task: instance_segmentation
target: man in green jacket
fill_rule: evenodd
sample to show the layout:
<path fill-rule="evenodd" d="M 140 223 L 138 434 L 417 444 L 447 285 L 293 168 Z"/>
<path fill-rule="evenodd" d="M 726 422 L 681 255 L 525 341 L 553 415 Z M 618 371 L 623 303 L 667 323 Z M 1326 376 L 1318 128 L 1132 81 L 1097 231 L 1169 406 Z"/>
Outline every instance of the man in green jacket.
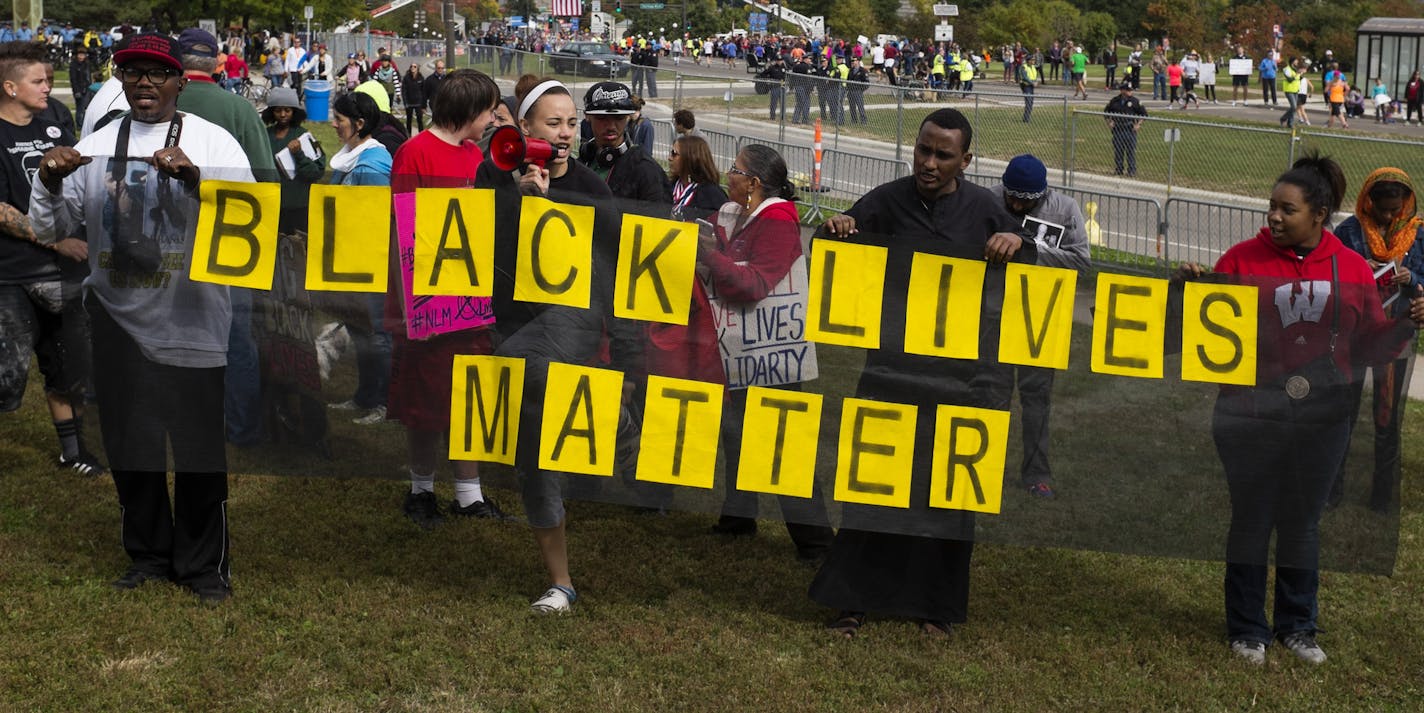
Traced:
<path fill-rule="evenodd" d="M 255 108 L 243 98 L 222 89 L 212 78 L 217 69 L 218 42 L 214 36 L 202 29 L 190 28 L 181 33 L 178 41 L 187 83 L 177 100 L 177 110 L 200 117 L 224 129 L 235 138 L 247 156 L 255 181 L 276 182 L 278 177 L 266 130 Z M 224 409 L 227 441 L 239 446 L 257 445 L 262 433 L 261 414 L 260 373 L 257 348 L 251 331 L 252 292 L 242 288 L 231 288 L 232 316 L 225 382 Z"/>

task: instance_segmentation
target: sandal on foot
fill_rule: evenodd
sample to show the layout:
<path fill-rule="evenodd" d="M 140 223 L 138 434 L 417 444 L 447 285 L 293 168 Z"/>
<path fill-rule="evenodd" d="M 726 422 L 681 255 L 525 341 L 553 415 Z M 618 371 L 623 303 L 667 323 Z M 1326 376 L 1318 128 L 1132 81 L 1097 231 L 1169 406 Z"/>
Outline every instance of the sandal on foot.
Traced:
<path fill-rule="evenodd" d="M 853 638 L 865 621 L 865 612 L 842 611 L 837 618 L 826 625 L 828 629 L 847 638 Z"/>
<path fill-rule="evenodd" d="M 931 638 L 946 638 L 950 636 L 951 630 L 951 624 L 945 621 L 925 620 L 921 620 L 921 631 Z"/>

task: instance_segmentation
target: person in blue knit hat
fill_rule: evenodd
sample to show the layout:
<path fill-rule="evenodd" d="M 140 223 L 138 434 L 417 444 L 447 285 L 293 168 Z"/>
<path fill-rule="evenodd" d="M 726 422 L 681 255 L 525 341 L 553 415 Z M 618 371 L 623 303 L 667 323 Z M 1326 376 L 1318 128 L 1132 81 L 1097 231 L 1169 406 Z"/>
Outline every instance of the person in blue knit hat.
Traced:
<path fill-rule="evenodd" d="M 990 188 L 1010 213 L 1021 220 L 1028 234 L 1033 235 L 1037 246 L 1037 264 L 1077 270 L 1086 275 L 1091 270 L 1089 248 L 1082 211 L 1072 198 L 1048 187 L 1046 166 L 1036 156 L 1025 154 L 1014 157 L 1006 166 L 1001 183 Z M 1056 497 L 1048 457 L 1050 400 L 1054 376 L 1053 368 L 1014 366 L 1015 378 L 1023 413 L 1023 460 L 1021 468 L 1021 482 L 1031 495 L 1046 498 Z"/>

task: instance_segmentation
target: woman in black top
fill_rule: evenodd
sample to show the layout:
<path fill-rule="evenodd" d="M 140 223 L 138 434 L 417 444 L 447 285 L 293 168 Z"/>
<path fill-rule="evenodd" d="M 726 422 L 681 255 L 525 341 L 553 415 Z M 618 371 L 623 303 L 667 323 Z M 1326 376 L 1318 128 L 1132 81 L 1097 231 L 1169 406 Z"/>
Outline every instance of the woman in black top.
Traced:
<path fill-rule="evenodd" d="M 669 172 L 673 202 L 672 219 L 677 220 L 691 220 L 705 217 L 714 213 L 728 200 L 727 193 L 719 184 L 719 175 L 709 146 L 703 138 L 696 136 L 683 136 L 675 141 L 669 155 Z"/>
<path fill-rule="evenodd" d="M 523 196 L 538 196 L 562 203 L 595 206 L 596 214 L 592 237 L 591 292 L 588 309 L 514 300 L 513 292 L 519 221 L 496 222 L 494 305 L 497 330 L 504 339 L 496 354 L 525 360 L 525 393 L 544 394 L 550 363 L 587 364 L 597 361 L 603 339 L 607 333 L 611 364 L 601 364 L 633 376 L 641 371 L 642 329 L 612 316 L 611 304 L 618 243 L 618 216 L 608 184 L 589 167 L 570 159 L 569 149 L 578 135 L 578 113 L 568 89 L 556 81 L 525 75 L 516 86 L 516 122 L 526 138 L 546 141 L 557 149 L 557 155 L 544 165 L 527 164 L 512 172 L 501 171 L 491 159 L 481 163 L 475 185 L 495 188 L 497 216 L 519 215 Z M 530 606 L 537 613 L 567 612 L 577 597 L 570 575 L 562 474 L 538 467 L 540 440 L 538 428 L 521 428 L 516 459 L 526 516 L 551 584 Z M 520 423 L 535 424 L 542 422 L 542 398 L 523 399 Z"/>
<path fill-rule="evenodd" d="M 423 90 L 423 77 L 418 63 L 412 63 L 402 81 L 401 86 L 402 101 L 406 111 L 405 126 L 407 134 L 411 135 L 424 130 L 424 109 L 427 100 Z M 418 129 L 412 131 L 413 122 Z"/>

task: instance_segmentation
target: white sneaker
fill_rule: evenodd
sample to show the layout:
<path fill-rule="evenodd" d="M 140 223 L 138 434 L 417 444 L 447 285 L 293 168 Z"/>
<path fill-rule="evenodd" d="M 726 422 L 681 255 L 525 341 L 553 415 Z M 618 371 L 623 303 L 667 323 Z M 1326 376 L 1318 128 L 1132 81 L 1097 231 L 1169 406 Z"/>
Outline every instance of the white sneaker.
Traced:
<path fill-rule="evenodd" d="M 386 406 L 377 406 L 369 411 L 364 415 L 352 420 L 352 422 L 358 425 L 373 425 L 381 423 L 386 420 L 387 412 Z"/>
<path fill-rule="evenodd" d="M 1233 653 L 1248 663 L 1257 666 L 1263 666 L 1266 660 L 1266 649 L 1265 645 L 1259 642 L 1242 640 L 1231 641 L 1230 648 Z"/>
<path fill-rule="evenodd" d="M 1327 658 L 1326 654 L 1316 642 L 1314 632 L 1302 631 L 1286 635 L 1282 640 L 1283 645 L 1299 658 L 1309 663 L 1317 665 L 1324 663 Z"/>
<path fill-rule="evenodd" d="M 577 598 L 576 594 L 571 588 L 558 585 L 553 585 L 531 604 L 531 610 L 536 613 L 543 614 L 561 614 L 570 612 L 572 604 Z"/>

